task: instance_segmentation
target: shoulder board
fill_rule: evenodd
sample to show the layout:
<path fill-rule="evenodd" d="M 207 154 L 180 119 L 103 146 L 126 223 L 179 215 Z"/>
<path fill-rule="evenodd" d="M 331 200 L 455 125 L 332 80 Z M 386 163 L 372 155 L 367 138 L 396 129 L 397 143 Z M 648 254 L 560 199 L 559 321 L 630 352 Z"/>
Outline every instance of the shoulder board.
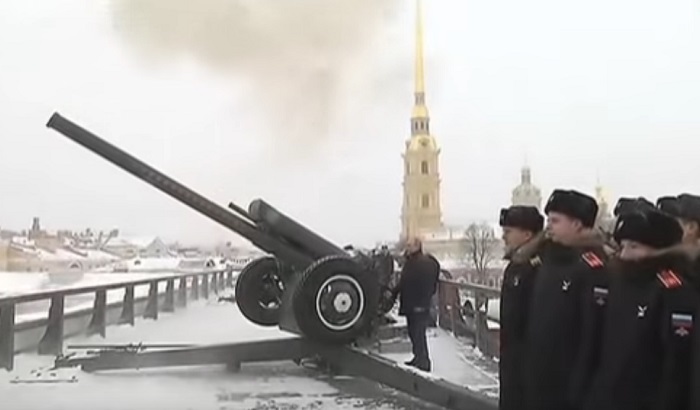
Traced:
<path fill-rule="evenodd" d="M 534 267 L 541 265 L 541 260 L 539 256 L 535 256 L 529 260 L 530 265 Z"/>
<path fill-rule="evenodd" d="M 594 268 L 600 268 L 604 266 L 604 262 L 598 255 L 593 252 L 586 252 L 581 255 L 581 256 L 583 260 L 589 267 Z"/>
<path fill-rule="evenodd" d="M 680 287 L 683 283 L 680 277 L 676 273 L 671 270 L 665 270 L 658 273 L 657 277 L 662 284 L 665 288 L 670 289 Z"/>

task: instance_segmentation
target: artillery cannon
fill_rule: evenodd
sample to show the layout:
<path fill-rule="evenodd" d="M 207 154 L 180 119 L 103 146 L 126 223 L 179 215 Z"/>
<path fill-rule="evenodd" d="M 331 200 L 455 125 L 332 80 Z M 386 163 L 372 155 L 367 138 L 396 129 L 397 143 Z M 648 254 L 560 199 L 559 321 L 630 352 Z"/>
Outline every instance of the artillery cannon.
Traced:
<path fill-rule="evenodd" d="M 235 232 L 269 255 L 253 261 L 243 268 L 236 283 L 236 302 L 242 314 L 253 323 L 264 326 L 278 326 L 283 329 L 322 343 L 345 344 L 371 332 L 378 319 L 391 308 L 392 301 L 384 299 L 385 289 L 393 270 L 380 256 L 374 257 L 360 253 L 353 255 L 313 232 L 261 199 L 252 200 L 247 211 L 232 202 L 227 208 L 220 206 L 129 154 L 54 112 L 46 125 L 115 165 Z"/>

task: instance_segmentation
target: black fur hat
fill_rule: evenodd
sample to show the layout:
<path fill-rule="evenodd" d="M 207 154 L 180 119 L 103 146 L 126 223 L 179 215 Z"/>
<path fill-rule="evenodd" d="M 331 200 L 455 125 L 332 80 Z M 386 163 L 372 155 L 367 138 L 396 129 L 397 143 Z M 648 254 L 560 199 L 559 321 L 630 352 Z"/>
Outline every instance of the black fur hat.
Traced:
<path fill-rule="evenodd" d="M 700 196 L 685 193 L 680 195 L 679 195 L 677 199 L 679 211 L 679 216 L 684 219 L 691 221 L 694 221 L 700 224 Z"/>
<path fill-rule="evenodd" d="M 598 211 L 598 205 L 594 198 L 580 192 L 573 190 L 566 190 L 556 189 L 550 196 L 544 210 L 546 215 L 552 212 L 561 213 L 581 221 L 583 225 L 590 228 L 594 226 Z"/>
<path fill-rule="evenodd" d="M 621 197 L 618 201 L 613 211 L 614 216 L 617 217 L 622 214 L 637 211 L 651 210 L 655 209 L 655 205 L 643 197 L 632 198 L 628 197 Z"/>
<path fill-rule="evenodd" d="M 501 227 L 513 227 L 537 233 L 541 232 L 543 230 L 544 218 L 536 207 L 530 206 L 511 206 L 511 207 L 501 209 L 499 223 Z"/>
<path fill-rule="evenodd" d="M 681 212 L 679 204 L 678 197 L 672 196 L 664 196 L 658 198 L 656 202 L 656 206 L 659 210 L 677 218 L 681 216 Z"/>
<path fill-rule="evenodd" d="M 680 243 L 683 235 L 683 231 L 677 220 L 672 216 L 658 210 L 644 210 L 621 214 L 616 224 L 614 232 L 614 238 L 618 243 L 625 239 L 634 241 L 658 249 L 666 248 Z"/>

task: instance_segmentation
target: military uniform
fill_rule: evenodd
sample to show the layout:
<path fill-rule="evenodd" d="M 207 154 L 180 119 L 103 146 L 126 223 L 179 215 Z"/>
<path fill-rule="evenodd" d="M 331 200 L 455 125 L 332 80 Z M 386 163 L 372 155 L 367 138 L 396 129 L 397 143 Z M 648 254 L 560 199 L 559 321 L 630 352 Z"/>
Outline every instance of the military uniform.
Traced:
<path fill-rule="evenodd" d="M 617 259 L 614 264 L 614 272 L 606 315 L 602 352 L 592 386 L 585 400 L 585 410 L 685 410 L 690 408 L 692 390 L 696 389 L 692 380 L 692 343 L 695 336 L 694 323 L 700 303 L 700 297 L 684 277 L 690 266 L 686 255 L 667 251 L 681 241 L 682 230 L 675 218 L 654 210 L 625 214 L 618 221 L 615 230 L 615 238 L 618 242 L 631 241 L 659 250 L 643 259 L 634 261 Z"/>
<path fill-rule="evenodd" d="M 610 289 L 610 297 L 603 340 L 603 348 L 599 367 L 589 396 L 586 402 L 585 410 L 642 410 L 651 409 L 675 410 L 688 409 L 690 400 L 691 346 L 698 306 L 698 295 L 682 278 L 681 273 L 667 269 L 655 269 L 651 263 L 646 266 L 632 266 L 625 269 L 617 275 Z"/>
<path fill-rule="evenodd" d="M 524 375 L 524 405 L 520 408 L 530 410 L 564 410 L 577 409 L 581 399 L 588 387 L 597 359 L 603 314 L 608 294 L 607 256 L 603 250 L 603 238 L 592 229 L 582 231 L 578 242 L 566 246 L 550 241 L 545 242 L 540 252 L 542 263 L 535 280 L 532 297 L 526 333 Z M 573 191 L 555 190 L 544 209 L 549 214 L 554 212 L 579 219 L 586 228 L 593 228 L 598 209 L 595 200 L 589 196 Z"/>
<path fill-rule="evenodd" d="M 505 257 L 509 262 L 504 271 L 501 290 L 500 305 L 500 341 L 499 372 L 500 386 L 499 409 L 504 410 L 520 410 L 523 400 L 523 367 L 525 336 L 532 290 L 536 275 L 542 262 L 536 252 L 541 240 L 544 218 L 535 207 L 515 206 L 501 210 L 500 225 L 505 228 L 516 228 L 530 233 L 534 236 Z"/>

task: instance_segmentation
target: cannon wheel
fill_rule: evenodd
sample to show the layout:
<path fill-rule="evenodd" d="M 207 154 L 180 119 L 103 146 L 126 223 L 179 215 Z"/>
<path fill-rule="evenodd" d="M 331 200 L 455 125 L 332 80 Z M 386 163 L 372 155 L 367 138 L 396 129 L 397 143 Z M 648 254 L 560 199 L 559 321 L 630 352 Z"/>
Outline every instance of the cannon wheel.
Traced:
<path fill-rule="evenodd" d="M 237 279 L 235 289 L 235 299 L 240 311 L 249 321 L 262 326 L 274 326 L 279 324 L 281 298 L 284 289 L 280 276 L 280 268 L 277 260 L 273 257 L 262 257 L 247 264 L 240 273 Z"/>
<path fill-rule="evenodd" d="M 343 256 L 329 256 L 318 260 L 304 271 L 292 297 L 293 310 L 298 326 L 304 335 L 314 340 L 337 344 L 348 343 L 367 331 L 373 320 L 377 317 L 379 297 L 379 287 L 371 272 L 366 270 L 356 262 Z"/>

